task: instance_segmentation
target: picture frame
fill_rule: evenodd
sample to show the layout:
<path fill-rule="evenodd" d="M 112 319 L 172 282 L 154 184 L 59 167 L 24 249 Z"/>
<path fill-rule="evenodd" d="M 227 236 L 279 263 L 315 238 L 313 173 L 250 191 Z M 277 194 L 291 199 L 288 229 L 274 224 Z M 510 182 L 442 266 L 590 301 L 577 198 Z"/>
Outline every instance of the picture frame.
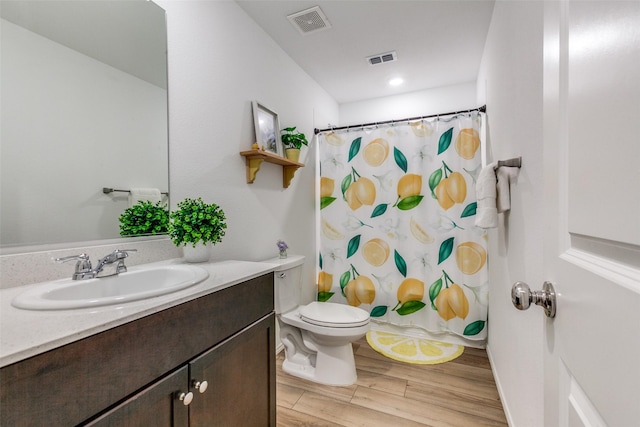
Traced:
<path fill-rule="evenodd" d="M 252 102 L 256 142 L 261 150 L 264 146 L 264 151 L 270 152 L 283 157 L 283 150 L 281 141 L 278 117 L 277 113 L 256 101 Z"/>

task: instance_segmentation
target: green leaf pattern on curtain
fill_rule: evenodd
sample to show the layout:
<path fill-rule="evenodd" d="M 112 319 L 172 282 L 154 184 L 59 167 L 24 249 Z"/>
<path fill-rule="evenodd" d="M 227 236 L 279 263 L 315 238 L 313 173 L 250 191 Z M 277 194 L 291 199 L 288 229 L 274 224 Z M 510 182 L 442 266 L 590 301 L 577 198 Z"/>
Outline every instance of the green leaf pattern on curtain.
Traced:
<path fill-rule="evenodd" d="M 455 334 L 471 340 L 486 340 L 488 289 L 486 231 L 474 226 L 476 211 L 475 181 L 481 167 L 479 134 L 480 114 L 471 113 L 452 117 L 321 134 L 319 140 L 319 154 L 321 166 L 319 207 L 320 232 L 318 283 L 318 300 L 349 304 L 368 310 L 374 320 L 395 325 L 421 328 L 430 332 Z"/>

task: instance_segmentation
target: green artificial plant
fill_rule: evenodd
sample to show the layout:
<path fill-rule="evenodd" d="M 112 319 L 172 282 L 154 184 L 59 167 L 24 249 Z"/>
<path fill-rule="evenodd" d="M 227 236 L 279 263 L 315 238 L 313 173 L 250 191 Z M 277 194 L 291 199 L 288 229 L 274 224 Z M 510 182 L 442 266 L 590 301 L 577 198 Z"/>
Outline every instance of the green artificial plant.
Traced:
<path fill-rule="evenodd" d="M 169 216 L 169 211 L 167 205 L 160 202 L 154 204 L 149 201 L 140 201 L 136 204 L 126 209 L 119 217 L 120 231 L 120 236 L 131 236 L 157 234 L 164 234 L 168 232 Z"/>
<path fill-rule="evenodd" d="M 308 142 L 305 135 L 296 130 L 296 127 L 289 127 L 281 130 L 281 137 L 283 144 L 286 148 L 295 148 L 300 149 L 302 145 L 308 146 Z"/>
<path fill-rule="evenodd" d="M 215 244 L 221 242 L 222 238 L 225 234 L 226 224 L 226 218 L 223 210 L 217 204 L 206 204 L 201 198 L 195 199 L 187 198 L 178 204 L 178 209 L 170 213 L 169 235 L 173 242 L 177 246 L 186 246 L 189 242 L 194 248 L 198 242 Z"/>

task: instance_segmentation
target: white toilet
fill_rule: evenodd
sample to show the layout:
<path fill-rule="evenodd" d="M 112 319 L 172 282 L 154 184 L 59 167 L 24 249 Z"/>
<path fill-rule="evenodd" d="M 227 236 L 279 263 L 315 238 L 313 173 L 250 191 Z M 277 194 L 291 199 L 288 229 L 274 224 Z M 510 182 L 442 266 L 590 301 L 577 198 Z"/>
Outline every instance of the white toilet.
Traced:
<path fill-rule="evenodd" d="M 357 378 L 352 343 L 365 335 L 369 329 L 369 313 L 362 309 L 342 304 L 315 301 L 301 306 L 302 266 L 305 260 L 304 256 L 290 256 L 284 259 L 273 259 L 265 262 L 279 265 L 275 270 L 275 310 L 280 330 L 280 338 L 285 350 L 285 359 L 282 366 L 283 370 L 289 374 L 322 384 L 338 386 L 346 386 L 355 383 Z"/>

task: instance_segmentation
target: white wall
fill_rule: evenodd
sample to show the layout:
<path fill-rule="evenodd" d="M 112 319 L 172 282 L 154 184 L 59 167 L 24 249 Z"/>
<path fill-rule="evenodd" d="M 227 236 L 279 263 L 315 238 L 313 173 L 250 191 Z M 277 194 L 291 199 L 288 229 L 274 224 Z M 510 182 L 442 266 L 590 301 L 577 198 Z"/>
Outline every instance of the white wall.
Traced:
<path fill-rule="evenodd" d="M 215 246 L 213 260 L 233 259 L 262 260 L 277 256 L 276 240 L 283 239 L 289 244 L 290 253 L 304 254 L 308 259 L 304 270 L 306 299 L 315 296 L 315 148 L 303 150 L 301 161 L 307 165 L 298 170 L 289 188 L 282 188 L 282 167 L 264 162 L 253 184 L 246 184 L 245 162 L 238 152 L 251 148 L 254 138 L 251 101 L 258 100 L 278 113 L 281 127 L 295 125 L 311 139 L 314 127 L 338 120 L 338 104 L 296 64 L 232 1 L 181 1 L 157 0 L 158 4 L 166 10 L 168 27 L 170 161 L 170 187 L 172 208 L 185 197 L 202 197 L 205 201 L 219 204 L 226 212 L 228 228 L 222 243 Z M 2 280 L 0 287 L 14 286 L 35 281 L 70 276 L 72 266 L 51 264 L 50 256 L 66 256 L 93 246 L 88 252 L 93 257 L 106 254 L 114 246 L 99 246 L 102 242 L 94 242 L 54 252 L 48 247 L 35 248 L 39 253 L 1 256 Z M 144 244 L 140 252 L 129 258 L 130 265 L 176 256 L 163 242 Z M 127 247 L 137 247 L 143 244 L 128 243 Z"/>
<path fill-rule="evenodd" d="M 429 89 L 392 96 L 340 104 L 340 123 L 330 123 L 334 126 L 343 126 L 408 118 L 413 117 L 471 109 L 479 107 L 476 101 L 476 81 L 468 83 Z M 327 123 L 320 124 L 320 128 L 327 128 Z"/>
<path fill-rule="evenodd" d="M 490 263 L 489 268 L 490 292 L 488 350 L 510 426 L 542 426 L 543 391 L 542 340 L 544 316 L 540 310 L 518 311 L 512 306 L 509 289 L 516 280 L 526 281 L 534 290 L 542 287 L 543 216 L 542 193 L 542 57 L 543 2 L 517 2 L 496 2 L 478 80 L 478 103 L 487 105 L 487 143 L 489 161 L 522 156 L 523 162 L 516 185 L 512 186 L 512 208 L 510 214 L 501 214 L 499 228 L 490 231 L 489 240 Z"/>
<path fill-rule="evenodd" d="M 128 206 L 126 195 L 103 195 L 102 188 L 156 187 L 168 192 L 166 135 L 167 123 L 165 90 L 2 19 L 2 62 L 1 85 L 2 89 L 1 134 L 2 138 L 0 242 L 4 245 L 30 245 L 46 242 L 82 241 L 119 236 L 119 216 Z"/>
<path fill-rule="evenodd" d="M 228 228 L 223 242 L 214 247 L 214 260 L 231 259 L 260 260 L 277 256 L 276 240 L 283 239 L 289 244 L 289 252 L 306 255 L 305 279 L 307 298 L 315 296 L 315 149 L 304 150 L 300 161 L 307 165 L 297 171 L 289 189 L 282 188 L 282 166 L 263 163 L 253 184 L 246 184 L 245 160 L 238 153 L 250 148 L 255 139 L 251 102 L 256 99 L 278 113 L 281 127 L 296 126 L 311 139 L 317 116 L 337 122 L 339 106 L 328 94 L 285 54 L 234 1 L 157 1 L 167 12 L 168 32 L 170 111 L 170 170 L 172 207 L 185 197 L 202 197 L 205 201 L 218 203 L 226 212 Z"/>

